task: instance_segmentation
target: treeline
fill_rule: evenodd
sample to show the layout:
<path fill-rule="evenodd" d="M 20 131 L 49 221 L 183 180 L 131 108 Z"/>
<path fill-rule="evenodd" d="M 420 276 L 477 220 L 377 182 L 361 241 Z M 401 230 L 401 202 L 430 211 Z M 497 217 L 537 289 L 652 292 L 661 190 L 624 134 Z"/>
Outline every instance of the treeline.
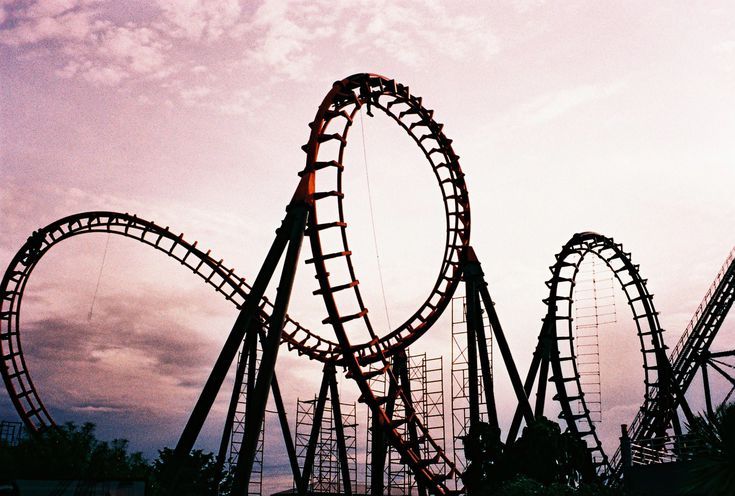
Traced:
<path fill-rule="evenodd" d="M 513 443 L 502 443 L 499 431 L 482 422 L 463 440 L 468 466 L 462 477 L 468 496 L 617 496 L 625 494 L 622 487 L 612 487 L 602 484 L 597 475 L 585 443 L 569 432 L 562 432 L 558 424 L 542 417 L 524 428 L 522 436 Z M 172 485 L 173 450 L 164 447 L 153 462 L 149 462 L 138 452 L 129 452 L 128 441 L 120 439 L 107 442 L 96 439 L 94 425 L 69 423 L 24 437 L 16 446 L 0 446 L 0 481 L 24 479 L 97 481 L 102 480 L 144 480 L 147 484 L 147 495 L 160 496 L 169 492 Z M 698 446 L 698 450 L 689 467 L 691 486 L 683 490 L 695 494 L 735 496 L 735 403 L 723 404 L 711 415 L 701 415 L 690 425 L 686 441 Z M 227 494 L 229 483 L 227 475 L 211 453 L 194 450 L 177 473 L 176 494 L 183 496 Z"/>
<path fill-rule="evenodd" d="M 167 448 L 160 450 L 156 459 L 150 463 L 140 452 L 129 452 L 128 440 L 118 439 L 109 442 L 98 440 L 95 434 L 95 424 L 87 423 L 80 426 L 70 422 L 55 428 L 47 428 L 42 433 L 24 436 L 16 446 L 0 446 L 0 480 L 12 481 L 24 479 L 98 481 L 132 480 L 145 481 L 148 489 L 147 494 L 154 496 L 162 496 L 171 485 L 171 468 L 174 450 Z M 217 495 L 221 484 L 226 482 L 225 472 L 217 464 L 213 454 L 194 449 L 190 454 L 178 476 L 177 494 L 185 496 Z"/>

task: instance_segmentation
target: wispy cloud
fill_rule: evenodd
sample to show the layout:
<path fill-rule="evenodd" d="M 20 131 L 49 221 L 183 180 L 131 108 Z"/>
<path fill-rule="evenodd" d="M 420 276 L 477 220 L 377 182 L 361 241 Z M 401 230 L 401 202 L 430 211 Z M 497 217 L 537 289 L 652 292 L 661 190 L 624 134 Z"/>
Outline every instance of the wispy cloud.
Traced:
<path fill-rule="evenodd" d="M 174 37 L 184 38 L 196 41 L 201 40 L 213 41 L 220 38 L 237 24 L 241 15 L 241 6 L 239 0 L 158 0 L 157 3 L 161 9 L 163 19 L 156 24 L 161 30 Z"/>
<path fill-rule="evenodd" d="M 498 52 L 498 41 L 485 25 L 482 17 L 453 13 L 441 2 L 355 2 L 349 5 L 324 1 L 307 3 L 266 0 L 244 27 L 255 43 L 247 54 L 253 61 L 274 71 L 284 77 L 294 80 L 305 80 L 312 76 L 315 65 L 315 53 L 322 52 L 319 48 L 329 47 L 335 58 L 340 58 L 379 54 L 388 60 L 393 60 L 413 66 L 427 64 L 439 55 L 457 61 L 470 55 L 484 60 Z"/>
<path fill-rule="evenodd" d="M 625 83 L 619 82 L 583 85 L 553 93 L 544 95 L 522 105 L 517 109 L 516 114 L 525 125 L 536 125 L 546 123 L 559 117 L 574 109 L 595 101 L 615 95 L 625 88 Z"/>
<path fill-rule="evenodd" d="M 487 125 L 484 134 L 488 136 L 506 136 L 519 130 L 544 125 L 554 121 L 595 102 L 612 97 L 624 91 L 627 86 L 627 82 L 623 81 L 608 82 L 579 85 L 557 91 L 546 93 L 512 107 L 492 121 Z"/>
<path fill-rule="evenodd" d="M 498 51 L 499 43 L 481 15 L 471 15 L 440 2 L 357 2 L 349 4 L 321 0 L 307 3 L 288 0 L 265 0 L 256 8 L 247 8 L 237 0 L 160 0 L 133 18 L 111 2 L 95 0 L 58 0 L 51 2 L 33 2 L 19 6 L 12 2 L 1 13 L 7 19 L 0 28 L 0 43 L 14 49 L 19 60 L 33 56 L 46 60 L 57 77 L 69 79 L 76 78 L 96 86 L 121 87 L 132 84 L 149 84 L 149 101 L 159 101 L 151 95 L 225 114 L 246 114 L 255 102 L 232 81 L 247 78 L 250 88 L 257 84 L 264 87 L 279 82 L 305 81 L 315 77 L 325 64 L 334 64 L 340 74 L 344 65 L 353 65 L 367 57 L 418 67 L 434 63 L 438 57 L 454 61 L 467 59 L 486 60 Z M 208 77 L 208 91 L 204 95 L 199 77 Z M 217 58 L 211 63 L 201 64 L 214 53 Z M 261 99 L 267 98 L 269 91 L 260 91 Z"/>

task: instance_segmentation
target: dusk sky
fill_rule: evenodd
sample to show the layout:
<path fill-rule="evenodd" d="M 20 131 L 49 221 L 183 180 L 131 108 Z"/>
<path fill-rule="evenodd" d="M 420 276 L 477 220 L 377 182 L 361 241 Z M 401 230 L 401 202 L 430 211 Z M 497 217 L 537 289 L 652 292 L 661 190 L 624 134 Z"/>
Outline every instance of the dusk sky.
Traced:
<path fill-rule="evenodd" d="M 444 125 L 466 175 L 472 208 L 472 238 L 520 371 L 525 374 L 544 314 L 545 281 L 556 252 L 576 232 L 593 230 L 613 237 L 631 253 L 654 296 L 668 345 L 674 345 L 735 242 L 735 7 L 732 2 L 607 2 L 516 0 L 494 2 L 276 1 L 255 2 L 192 0 L 127 1 L 72 0 L 0 1 L 0 266 L 5 267 L 32 231 L 68 214 L 93 210 L 127 211 L 184 234 L 251 281 L 255 277 L 303 168 L 310 121 L 334 81 L 359 72 L 376 72 L 408 85 Z M 102 437 L 124 437 L 151 458 L 160 447 L 174 445 L 236 314 L 234 308 L 176 263 L 130 240 L 111 238 L 100 276 L 107 236 L 98 234 L 65 241 L 40 262 L 28 286 L 23 309 L 23 342 L 31 375 L 56 420 L 95 421 Z M 379 327 L 404 321 L 426 297 L 440 266 L 444 233 L 442 204 L 432 173 L 414 143 L 387 118 L 362 116 L 350 136 L 346 164 L 347 215 L 358 275 L 373 320 Z M 617 306 L 617 321 L 602 338 L 604 428 L 610 441 L 632 417 L 641 402 L 643 373 L 632 321 L 625 304 Z M 317 393 L 320 365 L 282 350 L 277 370 L 293 425 L 296 399 Z M 314 291 L 313 267 L 301 263 L 289 315 L 330 336 L 320 323 L 326 314 Z M 268 420 L 270 487 L 284 486 L 285 457 L 275 421 Z M 414 349 L 444 356 L 444 369 L 449 370 L 450 320 L 445 318 Z M 495 361 L 499 407 L 504 423 L 515 405 L 500 359 Z M 226 404 L 223 394 L 198 446 L 214 451 Z M 367 168 L 387 307 L 383 307 L 369 209 Z M 728 318 L 714 349 L 735 347 L 735 318 Z M 0 395 L 0 420 L 17 417 L 5 395 Z M 342 379 L 343 397 L 355 400 L 354 385 Z"/>

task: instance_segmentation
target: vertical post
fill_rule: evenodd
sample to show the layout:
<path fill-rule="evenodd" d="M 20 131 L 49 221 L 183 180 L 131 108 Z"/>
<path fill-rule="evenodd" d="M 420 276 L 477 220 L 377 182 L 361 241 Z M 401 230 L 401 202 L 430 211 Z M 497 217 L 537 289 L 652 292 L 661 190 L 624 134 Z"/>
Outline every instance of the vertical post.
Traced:
<path fill-rule="evenodd" d="M 712 402 L 710 386 L 707 367 L 707 362 L 706 358 L 702 360 L 701 368 L 703 384 L 707 414 L 710 418 L 713 417 L 714 413 Z"/>
<path fill-rule="evenodd" d="M 333 417 L 337 440 L 339 462 L 343 483 L 343 491 L 346 496 L 352 496 L 352 489 L 349 470 L 344 431 L 341 411 L 341 407 L 336 378 L 336 371 L 333 363 L 329 362 L 329 369 L 325 369 L 325 374 L 328 374 Z"/>
<path fill-rule="evenodd" d="M 243 380 L 248 360 L 248 354 L 249 342 L 252 338 L 251 337 L 254 333 L 248 332 L 244 341 L 240 354 L 240 359 L 236 369 L 234 385 L 226 418 L 217 458 L 217 465 L 221 471 L 224 464 L 230 440 L 231 433 L 238 402 L 242 391 Z"/>
<path fill-rule="evenodd" d="M 484 390 L 488 417 L 488 422 L 494 429 L 499 429 L 499 425 L 494 394 L 494 386 L 492 372 L 489 361 L 489 352 L 487 348 L 487 343 L 484 326 L 482 324 L 482 317 L 479 311 L 481 307 L 477 306 L 478 314 L 475 320 L 477 332 L 478 348 L 482 374 L 482 382 Z"/>
<path fill-rule="evenodd" d="M 313 466 L 318 438 L 320 432 L 329 384 L 326 371 L 328 364 L 325 364 L 319 395 L 315 407 L 313 422 L 303 468 L 301 479 L 301 490 L 305 491 L 299 495 L 304 496 L 308 488 Z"/>
<path fill-rule="evenodd" d="M 273 396 L 277 411 L 281 429 L 295 483 L 299 494 L 306 492 L 305 488 L 301 488 L 302 481 L 296 453 L 287 418 L 286 413 L 277 379 L 274 373 L 272 384 L 272 388 Z"/>
<path fill-rule="evenodd" d="M 537 418 L 543 416 L 546 399 L 546 389 L 548 384 L 549 362 L 550 353 L 549 348 L 552 337 L 551 326 L 555 324 L 555 320 L 545 317 L 539 345 L 542 347 L 542 357 L 540 367 L 534 415 Z"/>
<path fill-rule="evenodd" d="M 252 398 L 246 410 L 247 421 L 244 434 L 243 444 L 233 476 L 233 484 L 232 495 L 239 496 L 246 493 L 258 442 L 257 436 L 264 419 L 266 405 L 275 367 L 287 310 L 289 303 L 308 214 L 307 204 L 293 203 L 288 207 L 288 214 L 293 216 L 288 235 L 288 244 L 273 310 L 269 323 L 266 337 L 262 345 L 263 349 L 259 372 L 256 380 Z"/>
<path fill-rule="evenodd" d="M 621 457 L 622 465 L 624 473 L 632 466 L 632 449 L 630 437 L 629 438 L 627 425 L 623 424 L 621 426 L 621 435 L 620 439 L 621 447 Z"/>
<path fill-rule="evenodd" d="M 408 358 L 404 351 L 396 355 L 400 357 L 404 365 L 400 369 L 400 374 L 401 388 L 407 401 L 404 407 L 407 420 L 406 427 L 411 445 L 413 446 L 418 456 L 420 456 L 420 451 L 417 432 L 415 423 L 409 418 L 415 414 L 415 408 L 413 404 L 409 367 L 410 366 Z M 416 480 L 419 496 L 426 496 L 426 486 L 418 480 Z"/>
<path fill-rule="evenodd" d="M 379 416 L 372 412 L 372 420 L 371 424 L 372 436 L 371 471 L 371 496 L 383 496 L 384 490 L 384 471 L 386 452 L 386 446 L 384 429 L 380 423 Z"/>
<path fill-rule="evenodd" d="M 469 396 L 469 432 L 474 432 L 480 420 L 479 397 L 479 383 L 477 357 L 477 342 L 476 325 L 475 320 L 478 313 L 476 308 L 479 306 L 478 295 L 476 289 L 476 280 L 477 274 L 469 264 L 464 270 L 466 294 L 466 303 L 467 343 L 468 365 L 468 376 L 469 382 L 468 386 Z"/>

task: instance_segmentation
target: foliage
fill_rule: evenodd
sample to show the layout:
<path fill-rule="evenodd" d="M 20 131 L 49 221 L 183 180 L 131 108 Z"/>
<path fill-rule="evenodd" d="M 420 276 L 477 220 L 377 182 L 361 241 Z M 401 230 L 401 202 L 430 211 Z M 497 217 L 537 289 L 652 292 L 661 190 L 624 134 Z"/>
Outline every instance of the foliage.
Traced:
<path fill-rule="evenodd" d="M 542 417 L 526 427 L 517 442 L 504 446 L 500 439 L 500 431 L 484 423 L 476 425 L 464 440 L 465 454 L 469 464 L 462 478 L 470 495 L 514 496 L 529 495 L 569 495 L 586 496 L 616 494 L 616 492 L 599 484 L 591 458 L 584 442 L 570 432 L 562 433 L 558 424 Z"/>
<path fill-rule="evenodd" d="M 64 425 L 45 429 L 42 433 L 32 435 L 23 439 L 18 446 L 12 447 L 6 446 L 0 447 L 0 478 L 13 479 L 145 479 L 149 472 L 149 465 L 139 452 L 128 453 L 128 441 L 121 439 L 116 439 L 108 443 L 95 439 L 95 425 L 87 422 L 80 427 L 71 422 Z"/>
<path fill-rule="evenodd" d="M 193 450 L 185 460 L 181 468 L 177 471 L 174 466 L 174 451 L 168 447 L 159 451 L 159 458 L 153 462 L 153 476 L 150 493 L 154 496 L 166 494 L 176 479 L 176 495 L 181 496 L 192 496 L 217 495 L 220 484 L 226 478 L 222 469 L 217 463 L 212 453 L 205 453 L 201 450 Z"/>
<path fill-rule="evenodd" d="M 159 457 L 150 465 L 139 452 L 128 453 L 128 441 L 121 439 L 105 442 L 95 438 L 95 424 L 87 423 L 80 426 L 70 422 L 24 438 L 17 446 L 0 446 L 0 479 L 93 480 L 147 480 L 152 496 L 168 494 L 173 478 L 173 450 L 166 448 L 159 451 Z M 217 495 L 220 483 L 225 479 L 221 468 L 217 464 L 212 454 L 194 450 L 186 459 L 178 474 L 176 495 L 185 496 Z"/>
<path fill-rule="evenodd" d="M 721 404 L 712 415 L 704 414 L 696 417 L 689 426 L 689 438 L 694 444 L 699 446 L 701 450 L 693 461 L 690 471 L 691 486 L 689 488 L 692 493 L 714 495 L 730 495 L 735 494 L 735 403 Z"/>

